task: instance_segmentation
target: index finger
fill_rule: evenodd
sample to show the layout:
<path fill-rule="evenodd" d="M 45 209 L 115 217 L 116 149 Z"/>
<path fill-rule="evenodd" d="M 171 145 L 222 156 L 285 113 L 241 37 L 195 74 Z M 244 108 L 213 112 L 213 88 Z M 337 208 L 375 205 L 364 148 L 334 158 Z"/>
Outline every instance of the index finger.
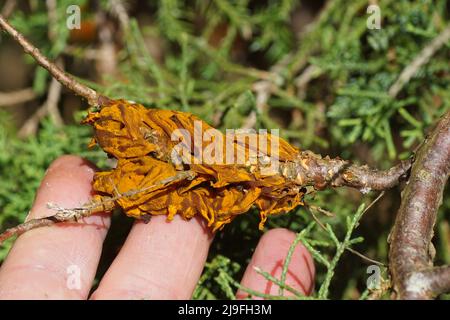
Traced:
<path fill-rule="evenodd" d="M 191 297 L 203 269 L 213 236 L 207 228 L 202 218 L 195 217 L 188 221 L 184 220 L 177 214 L 172 221 L 168 222 L 166 216 L 155 216 L 146 224 L 138 220 L 133 227 L 118 255 L 101 281 L 99 287 L 91 298 L 96 299 L 187 299 Z"/>
<path fill-rule="evenodd" d="M 110 223 L 108 215 L 94 215 L 76 223 L 60 223 L 47 227 L 43 227 L 26 232 L 17 239 L 7 258 L 0 269 L 0 298 L 5 299 L 87 299 L 96 271 L 101 252 L 103 241 Z M 92 192 L 91 184 L 95 168 L 84 159 L 74 156 L 62 156 L 51 164 L 39 188 L 35 202 L 28 218 L 37 218 L 53 215 L 53 211 L 47 208 L 47 203 L 52 202 L 66 208 L 70 208 L 82 205 L 90 200 Z"/>

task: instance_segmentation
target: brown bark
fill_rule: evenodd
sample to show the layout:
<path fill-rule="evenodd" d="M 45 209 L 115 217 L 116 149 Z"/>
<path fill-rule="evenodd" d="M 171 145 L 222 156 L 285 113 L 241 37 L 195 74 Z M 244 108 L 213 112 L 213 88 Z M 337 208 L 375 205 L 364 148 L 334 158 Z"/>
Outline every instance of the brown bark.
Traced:
<path fill-rule="evenodd" d="M 322 157 L 309 151 L 301 151 L 294 161 L 285 163 L 280 165 L 280 171 L 287 178 L 299 180 L 302 184 L 311 185 L 320 190 L 329 187 L 350 187 L 358 189 L 361 193 L 367 193 L 373 190 L 378 191 L 389 189 L 398 184 L 401 179 L 407 175 L 411 165 L 412 159 L 403 161 L 397 165 L 387 170 L 380 170 L 372 169 L 365 165 L 361 166 L 355 165 L 349 161 L 338 158 L 331 159 L 328 157 Z"/>
<path fill-rule="evenodd" d="M 432 246 L 431 242 L 438 209 L 441 203 L 444 189 L 450 172 L 450 111 L 445 114 L 436 127 L 419 149 L 411 170 L 411 176 L 402 194 L 402 200 L 390 239 L 391 243 L 390 254 L 390 269 L 393 279 L 394 287 L 399 299 L 429 299 L 450 289 L 450 267 L 432 268 Z"/>

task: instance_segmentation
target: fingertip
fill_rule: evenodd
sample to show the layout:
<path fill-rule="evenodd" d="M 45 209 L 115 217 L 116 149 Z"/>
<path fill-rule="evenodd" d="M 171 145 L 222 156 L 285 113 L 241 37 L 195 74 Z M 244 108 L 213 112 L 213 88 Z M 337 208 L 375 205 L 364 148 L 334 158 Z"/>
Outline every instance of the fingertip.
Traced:
<path fill-rule="evenodd" d="M 69 208 L 80 207 L 89 202 L 94 193 L 92 189 L 92 181 L 97 168 L 94 164 L 87 160 L 78 156 L 72 155 L 64 155 L 59 157 L 51 163 L 38 189 L 35 201 L 27 219 L 46 217 L 55 214 L 54 210 L 48 208 L 48 204 L 52 203 L 64 208 Z M 101 228 L 108 229 L 110 222 L 109 215 L 98 214 L 82 219 L 82 222 L 86 224 L 95 224 Z"/>
<path fill-rule="evenodd" d="M 289 230 L 281 228 L 278 228 L 267 231 L 261 238 L 257 246 L 250 262 L 245 272 L 241 282 L 242 286 L 264 294 L 275 295 L 279 295 L 279 286 L 265 278 L 255 270 L 255 267 L 267 272 L 275 278 L 280 279 L 286 257 L 292 244 L 296 238 L 296 234 Z M 307 249 L 300 243 L 295 248 L 289 264 L 285 283 L 299 292 L 305 295 L 311 294 L 314 284 L 315 270 L 313 260 Z M 246 292 L 239 290 L 237 294 L 237 298 L 245 298 L 249 296 Z M 284 296 L 292 296 L 294 293 L 284 290 Z"/>
<path fill-rule="evenodd" d="M 167 221 L 166 216 L 153 216 L 149 223 L 145 224 L 141 221 L 136 222 L 133 227 L 118 255 L 101 281 L 99 287 L 91 297 L 93 299 L 190 299 L 203 269 L 207 256 L 209 247 L 213 237 L 202 218 L 195 217 L 187 221 L 176 215 L 172 221 Z"/>
<path fill-rule="evenodd" d="M 2 298 L 17 299 L 23 299 L 48 298 L 52 299 L 71 298 L 79 299 L 87 297 L 95 274 L 102 247 L 110 222 L 109 215 L 99 214 L 88 217 L 77 223 L 60 223 L 47 227 L 38 228 L 27 232 L 20 236 L 14 244 L 0 271 L 0 290 Z M 29 215 L 28 219 L 50 216 L 56 213 L 47 207 L 47 203 L 54 203 L 65 208 L 79 207 L 90 201 L 92 193 L 92 180 L 96 167 L 78 156 L 61 156 L 50 165 L 38 189 L 35 201 Z M 71 270 L 79 270 L 79 280 L 76 289 L 71 288 L 67 283 Z"/>
<path fill-rule="evenodd" d="M 68 174 L 89 183 L 90 184 L 92 180 L 94 174 L 98 169 L 94 164 L 87 160 L 78 156 L 74 155 L 62 155 L 53 161 L 48 168 L 45 173 L 45 177 L 67 177 Z"/>
<path fill-rule="evenodd" d="M 96 168 L 92 163 L 80 157 L 71 155 L 65 155 L 58 158 L 52 162 L 47 170 L 43 179 L 37 191 L 37 195 L 32 209 L 28 218 L 35 218 L 47 216 L 53 214 L 47 207 L 47 203 L 52 202 L 67 208 L 84 205 L 89 200 L 92 195 L 92 181 Z"/>

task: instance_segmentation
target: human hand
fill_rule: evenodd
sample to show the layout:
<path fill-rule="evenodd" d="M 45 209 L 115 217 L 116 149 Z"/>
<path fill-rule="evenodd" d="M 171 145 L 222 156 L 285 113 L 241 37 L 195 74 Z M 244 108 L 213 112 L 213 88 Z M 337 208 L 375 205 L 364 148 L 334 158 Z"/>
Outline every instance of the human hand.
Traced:
<path fill-rule="evenodd" d="M 141 221 L 136 221 L 118 255 L 102 279 L 96 291 L 89 297 L 90 290 L 96 273 L 104 240 L 110 225 L 110 218 L 108 214 L 98 214 L 83 219 L 77 223 L 62 223 L 29 231 L 18 238 L 0 269 L 0 299 L 190 299 L 203 269 L 213 237 L 201 218 L 194 218 L 187 222 L 176 216 L 173 221 L 167 222 L 165 216 L 154 216 L 147 225 Z M 69 208 L 81 205 L 89 201 L 92 195 L 91 183 L 95 169 L 93 165 L 76 156 L 62 156 L 51 164 L 40 186 L 32 209 L 27 219 L 45 217 L 53 214 L 46 204 L 50 202 Z M 254 270 L 255 265 L 275 277 L 280 277 L 284 260 L 295 235 L 292 231 L 280 228 L 268 231 L 261 238 L 241 281 L 242 285 L 255 291 L 277 295 L 279 288 Z M 314 282 L 314 266 L 312 258 L 304 246 L 298 245 L 295 250 L 290 263 L 286 279 L 286 284 L 305 294 L 311 293 Z M 79 286 L 74 287 L 67 282 L 73 272 L 79 275 Z M 246 293 L 239 291 L 236 297 L 243 298 L 248 297 Z M 291 294 L 285 290 L 286 297 Z"/>

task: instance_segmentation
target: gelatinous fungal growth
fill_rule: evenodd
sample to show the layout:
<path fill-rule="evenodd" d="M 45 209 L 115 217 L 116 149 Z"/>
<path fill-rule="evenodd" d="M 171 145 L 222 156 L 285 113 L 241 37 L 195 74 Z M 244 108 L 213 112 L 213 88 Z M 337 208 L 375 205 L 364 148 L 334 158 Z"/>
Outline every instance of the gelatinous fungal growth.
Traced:
<path fill-rule="evenodd" d="M 233 220 L 237 215 L 245 213 L 253 206 L 258 207 L 261 218 L 260 229 L 269 215 L 287 212 L 301 204 L 305 192 L 304 181 L 288 175 L 283 164 L 294 160 L 299 151 L 281 138 L 269 134 L 238 130 L 231 133 L 223 134 L 191 114 L 168 110 L 148 109 L 141 105 L 123 100 L 109 100 L 98 110 L 90 113 L 83 122 L 94 127 L 94 137 L 91 145 L 98 144 L 108 155 L 117 159 L 117 166 L 110 171 L 99 172 L 94 176 L 93 189 L 99 193 L 95 201 L 107 202 L 114 197 L 116 205 L 122 208 L 127 215 L 141 219 L 147 219 L 152 215 L 166 215 L 170 221 L 177 213 L 187 220 L 199 214 L 207 220 L 209 226 L 215 231 Z"/>

